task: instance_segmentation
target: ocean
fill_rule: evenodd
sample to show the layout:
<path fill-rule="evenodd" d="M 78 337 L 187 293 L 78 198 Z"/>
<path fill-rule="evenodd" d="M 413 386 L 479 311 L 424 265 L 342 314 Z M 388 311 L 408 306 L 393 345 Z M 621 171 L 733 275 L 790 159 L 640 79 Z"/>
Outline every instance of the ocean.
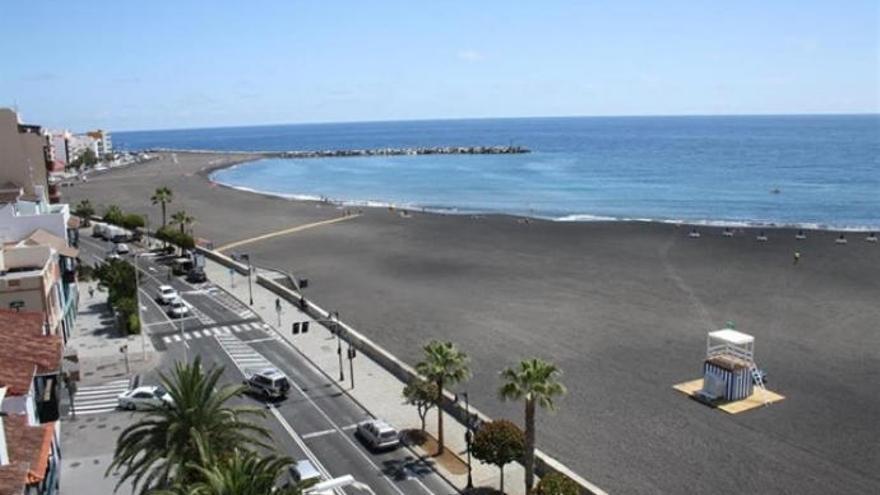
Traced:
<path fill-rule="evenodd" d="M 496 119 L 285 125 L 114 133 L 115 147 L 130 150 L 163 148 L 229 151 L 273 151 L 435 146 L 520 145 L 533 151 L 522 155 L 446 155 L 296 159 L 264 159 L 213 172 L 212 180 L 229 186 L 297 199 L 325 198 L 351 205 L 387 205 L 449 213 L 478 214 L 504 213 L 565 221 L 641 220 L 732 225 L 779 225 L 837 229 L 880 229 L 880 115 L 821 116 L 603 117 Z"/>

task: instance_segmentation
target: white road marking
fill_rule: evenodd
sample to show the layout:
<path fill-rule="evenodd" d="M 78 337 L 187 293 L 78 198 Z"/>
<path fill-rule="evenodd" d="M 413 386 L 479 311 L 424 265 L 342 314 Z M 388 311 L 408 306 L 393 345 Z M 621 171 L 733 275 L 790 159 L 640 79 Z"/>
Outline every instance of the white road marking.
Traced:
<path fill-rule="evenodd" d="M 117 396 L 128 389 L 129 385 L 129 380 L 123 379 L 96 386 L 83 386 L 74 394 L 73 411 L 78 415 L 96 414 L 115 410 L 118 402 Z"/>
<path fill-rule="evenodd" d="M 302 440 L 310 439 L 330 434 L 337 433 L 337 429 L 326 429 L 328 430 L 319 431 L 301 435 Z"/>

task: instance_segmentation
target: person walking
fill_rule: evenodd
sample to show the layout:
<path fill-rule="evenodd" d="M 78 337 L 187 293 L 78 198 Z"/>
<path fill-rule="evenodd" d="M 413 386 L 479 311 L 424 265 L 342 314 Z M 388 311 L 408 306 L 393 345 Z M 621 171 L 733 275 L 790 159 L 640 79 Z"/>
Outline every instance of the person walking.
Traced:
<path fill-rule="evenodd" d="M 793 255 L 793 264 L 796 265 L 798 264 L 801 256 L 800 252 L 796 250 Z"/>
<path fill-rule="evenodd" d="M 90 299 L 92 299 L 94 295 L 94 287 L 92 286 L 90 286 L 88 290 Z"/>

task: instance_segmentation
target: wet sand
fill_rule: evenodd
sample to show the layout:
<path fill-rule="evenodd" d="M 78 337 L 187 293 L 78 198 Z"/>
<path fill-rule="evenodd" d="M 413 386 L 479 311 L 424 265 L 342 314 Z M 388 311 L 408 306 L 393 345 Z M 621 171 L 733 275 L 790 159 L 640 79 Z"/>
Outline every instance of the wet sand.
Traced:
<path fill-rule="evenodd" d="M 657 223 L 596 223 L 524 222 L 509 216 L 468 217 L 412 213 L 408 218 L 386 209 L 365 209 L 362 218 L 251 244 L 247 249 L 257 265 L 284 269 L 310 279 L 309 296 L 412 364 L 419 359 L 420 346 L 433 337 L 455 341 L 473 357 L 474 378 L 465 386 L 475 404 L 489 415 L 522 421 L 522 406 L 497 400 L 498 371 L 524 357 L 541 356 L 560 364 L 569 393 L 556 414 L 539 413 L 539 446 L 611 493 L 880 493 L 880 331 L 880 247 L 852 233 L 846 246 L 835 245 L 832 232 L 809 232 L 807 241 L 795 241 L 793 231 L 768 229 L 769 242 L 755 242 L 756 230 L 737 231 L 735 238 L 722 238 L 719 229 L 701 228 L 701 239 L 688 238 L 689 228 Z M 273 198 L 212 185 L 202 175 L 215 159 L 244 160 L 248 155 L 179 155 L 179 165 L 166 160 L 94 177 L 89 183 L 62 189 L 69 203 L 89 196 L 95 204 L 119 203 L 124 209 L 148 213 L 157 224 L 159 208 L 148 203 L 154 188 L 167 184 L 176 194 L 168 215 L 181 207 L 197 218 L 196 234 L 220 244 L 342 214 L 335 206 Z M 756 337 L 757 361 L 770 373 L 770 388 L 788 397 L 779 404 L 734 416 L 692 402 L 671 388 L 673 384 L 699 377 L 707 331 L 722 327 L 727 320 Z M 792 263 L 795 248 L 803 254 L 799 264 Z"/>

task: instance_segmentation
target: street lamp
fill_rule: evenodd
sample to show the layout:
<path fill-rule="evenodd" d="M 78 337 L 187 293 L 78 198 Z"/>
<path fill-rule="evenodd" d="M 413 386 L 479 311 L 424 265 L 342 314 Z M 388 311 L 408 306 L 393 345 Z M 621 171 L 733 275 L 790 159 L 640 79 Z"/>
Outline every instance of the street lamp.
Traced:
<path fill-rule="evenodd" d="M 339 325 L 339 315 L 338 311 L 333 311 L 330 315 L 330 320 L 333 324 L 333 332 L 335 333 L 337 340 L 337 351 L 339 367 L 339 381 L 344 382 L 343 361 L 341 339 L 341 329 Z"/>
<path fill-rule="evenodd" d="M 248 263 L 248 277 L 249 299 L 249 303 L 252 307 L 254 303 L 253 297 L 252 284 L 251 280 L 252 276 L 253 268 L 251 262 L 250 255 L 247 253 L 239 255 L 240 257 L 246 259 Z"/>
<path fill-rule="evenodd" d="M 145 327 L 141 322 L 140 309 L 141 307 L 139 297 L 140 292 L 139 281 L 139 272 L 138 259 L 143 253 L 134 253 L 134 261 L 136 289 L 136 300 L 138 319 L 140 329 L 142 348 L 142 358 L 145 363 L 146 361 L 146 350 Z"/>
<path fill-rule="evenodd" d="M 469 397 L 467 391 L 460 394 L 464 397 L 466 409 L 466 429 L 465 436 L 467 451 L 467 459 L 468 471 L 467 484 L 466 488 L 469 490 L 473 488 L 471 454 L 471 448 L 473 437 L 471 426 L 471 416 L 469 410 Z"/>

